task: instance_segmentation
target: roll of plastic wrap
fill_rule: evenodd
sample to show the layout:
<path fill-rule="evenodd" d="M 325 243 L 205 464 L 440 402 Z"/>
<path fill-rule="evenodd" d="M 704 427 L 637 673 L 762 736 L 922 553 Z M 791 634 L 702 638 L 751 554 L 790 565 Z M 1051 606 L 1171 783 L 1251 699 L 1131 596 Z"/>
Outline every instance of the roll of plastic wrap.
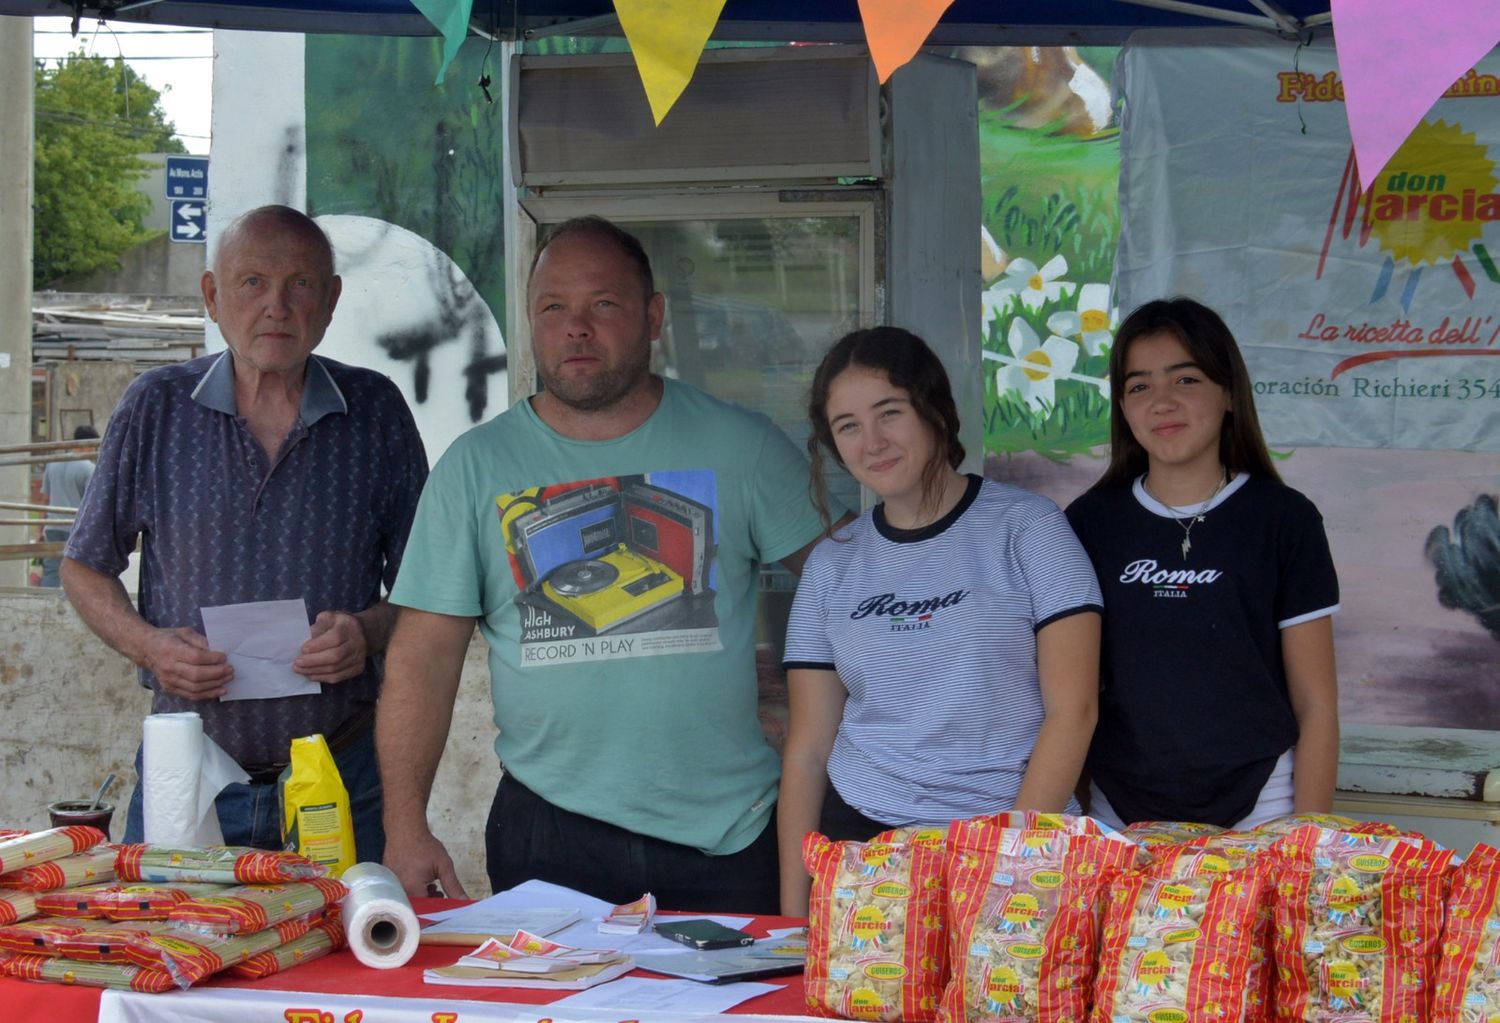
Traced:
<path fill-rule="evenodd" d="M 213 801 L 226 784 L 248 781 L 248 775 L 220 747 L 204 734 L 201 717 L 195 712 L 149 715 L 143 722 L 142 781 L 144 841 L 174 848 L 193 848 L 224 843 Z"/>
<path fill-rule="evenodd" d="M 373 862 L 359 862 L 345 871 L 341 879 L 350 891 L 341 904 L 348 945 L 360 962 L 369 967 L 379 969 L 395 969 L 412 960 L 417 948 L 420 928 L 417 918 L 400 882 L 388 868 Z"/>

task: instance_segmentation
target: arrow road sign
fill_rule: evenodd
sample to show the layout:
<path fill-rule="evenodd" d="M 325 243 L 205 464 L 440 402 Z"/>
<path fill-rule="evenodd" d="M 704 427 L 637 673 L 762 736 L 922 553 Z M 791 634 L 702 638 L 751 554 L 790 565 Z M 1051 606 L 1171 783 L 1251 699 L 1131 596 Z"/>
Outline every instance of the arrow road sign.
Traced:
<path fill-rule="evenodd" d="M 202 243 L 206 241 L 206 206 L 201 200 L 171 200 L 170 240 L 176 242 Z"/>

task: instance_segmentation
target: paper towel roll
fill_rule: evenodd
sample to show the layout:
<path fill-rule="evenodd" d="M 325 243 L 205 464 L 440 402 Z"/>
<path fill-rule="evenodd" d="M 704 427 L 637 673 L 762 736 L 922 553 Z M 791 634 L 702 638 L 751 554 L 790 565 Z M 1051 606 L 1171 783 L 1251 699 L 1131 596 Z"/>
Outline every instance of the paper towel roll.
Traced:
<path fill-rule="evenodd" d="M 348 944 L 358 960 L 366 966 L 378 969 L 396 969 L 411 960 L 417 949 L 420 928 L 416 916 L 400 882 L 388 868 L 374 862 L 359 862 L 345 871 L 341 879 L 351 892 L 340 903 Z"/>
<path fill-rule="evenodd" d="M 224 843 L 213 801 L 227 783 L 248 781 L 248 776 L 217 744 L 205 736 L 200 715 L 192 712 L 150 715 L 143 721 L 142 780 L 144 840 L 149 843 L 178 848 L 193 848 Z"/>

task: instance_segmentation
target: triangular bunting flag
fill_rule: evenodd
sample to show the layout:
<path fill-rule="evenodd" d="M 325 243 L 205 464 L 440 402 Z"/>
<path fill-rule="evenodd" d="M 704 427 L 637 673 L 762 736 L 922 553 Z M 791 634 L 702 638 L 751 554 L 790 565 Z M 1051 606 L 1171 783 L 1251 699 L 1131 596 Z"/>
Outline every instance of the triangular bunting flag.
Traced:
<path fill-rule="evenodd" d="M 1334 35 L 1346 107 L 1361 185 L 1367 192 L 1387 163 L 1441 95 L 1500 41 L 1500 3 L 1495 0 L 1426 0 L 1418 6 L 1407 0 L 1332 0 Z"/>
<path fill-rule="evenodd" d="M 412 4 L 441 32 L 444 38 L 443 57 L 435 82 L 438 86 L 444 83 L 447 70 L 467 36 L 472 7 L 472 0 L 411 0 Z"/>
<path fill-rule="evenodd" d="M 720 16 L 725 0 L 615 0 L 615 9 L 631 49 L 651 107 L 655 123 L 659 126 L 688 84 L 704 47 Z"/>
<path fill-rule="evenodd" d="M 935 27 L 952 0 L 858 0 L 867 41 L 880 83 L 885 83 L 892 73 L 915 55 Z"/>

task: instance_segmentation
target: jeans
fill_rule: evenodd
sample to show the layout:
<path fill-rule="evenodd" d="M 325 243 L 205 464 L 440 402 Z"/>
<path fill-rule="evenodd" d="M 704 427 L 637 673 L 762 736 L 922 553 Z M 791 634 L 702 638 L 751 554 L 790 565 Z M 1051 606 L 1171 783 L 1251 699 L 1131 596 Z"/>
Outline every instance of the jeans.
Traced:
<path fill-rule="evenodd" d="M 382 792 L 375 749 L 373 729 L 367 729 L 345 749 L 333 755 L 349 797 L 355 840 L 357 862 L 382 862 L 385 841 L 382 818 Z M 225 787 L 214 801 L 225 844 L 266 849 L 282 849 L 279 784 L 232 784 Z M 127 843 L 143 841 L 142 788 L 138 781 L 130 801 L 124 838 Z M 134 764 L 139 778 L 142 764 L 142 751 L 138 748 Z"/>
<path fill-rule="evenodd" d="M 488 874 L 493 891 L 500 892 L 532 878 L 562 885 L 618 905 L 631 901 L 650 891 L 664 909 L 779 914 L 779 874 L 774 810 L 760 836 L 741 852 L 719 856 L 707 855 L 694 848 L 642 835 L 556 807 L 507 774 L 498 786 L 485 831 Z"/>
<path fill-rule="evenodd" d="M 39 586 L 57 588 L 61 587 L 60 574 L 61 556 L 42 558 L 42 572 Z M 72 529 L 52 527 L 43 527 L 43 537 L 46 542 L 50 543 L 67 541 Z"/>

